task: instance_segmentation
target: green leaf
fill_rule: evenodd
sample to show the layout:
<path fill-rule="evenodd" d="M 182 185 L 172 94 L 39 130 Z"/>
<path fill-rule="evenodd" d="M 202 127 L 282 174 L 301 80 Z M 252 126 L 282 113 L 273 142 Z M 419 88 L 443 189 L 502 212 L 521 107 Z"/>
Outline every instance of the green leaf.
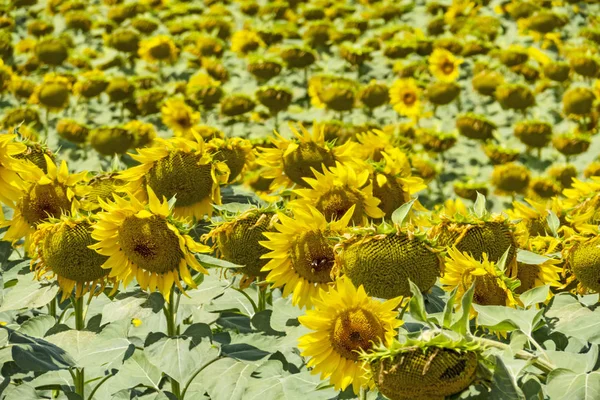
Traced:
<path fill-rule="evenodd" d="M 392 221 L 395 225 L 401 226 L 411 209 L 414 203 L 417 199 L 418 198 L 416 198 L 409 201 L 398 208 L 393 212 L 391 217 Z"/>
<path fill-rule="evenodd" d="M 412 296 L 410 300 L 409 308 L 411 316 L 416 320 L 425 323 L 429 324 L 426 311 L 423 297 L 421 291 L 416 284 L 409 280 L 409 283 Z"/>
<path fill-rule="evenodd" d="M 551 400 L 594 400 L 600 398 L 600 372 L 597 371 L 588 373 L 577 373 L 563 368 L 559 368 L 549 373 L 547 380 L 546 392 Z"/>
<path fill-rule="evenodd" d="M 584 373 L 592 371 L 594 368 L 598 358 L 598 346 L 593 344 L 587 353 L 581 354 L 564 351 L 545 350 L 553 365 L 554 365 L 558 368 L 568 369 L 576 373 Z"/>
<path fill-rule="evenodd" d="M 482 218 L 486 215 L 487 211 L 486 206 L 486 199 L 484 195 L 478 192 L 477 193 L 477 197 L 473 207 L 474 212 L 477 217 Z"/>
<path fill-rule="evenodd" d="M 458 288 L 459 287 L 455 287 L 452 291 L 448 300 L 445 305 L 443 315 L 443 327 L 450 329 L 453 321 L 454 309 L 455 300 Z"/>
<path fill-rule="evenodd" d="M 274 330 L 271 326 L 271 317 L 274 311 L 269 309 L 270 310 L 264 310 L 257 313 L 251 318 L 252 325 L 258 330 L 263 332 L 269 335 L 275 335 L 280 336 L 286 334 L 283 332 Z"/>
<path fill-rule="evenodd" d="M 9 331 L 9 341 L 12 345 L 12 358 L 20 369 L 27 371 L 44 372 L 65 369 L 74 366 L 75 362 L 65 350 L 45 340 L 33 338 L 14 331 Z"/>
<path fill-rule="evenodd" d="M 175 338 L 164 338 L 144 349 L 145 355 L 150 362 L 166 374 L 177 381 L 183 386 L 202 366 L 218 357 L 220 352 L 219 347 L 205 340 L 197 346 L 191 347 L 192 342 L 191 339 Z M 219 379 L 214 380 L 219 381 Z"/>
<path fill-rule="evenodd" d="M 45 339 L 63 349 L 75 360 L 76 367 L 98 367 L 121 361 L 132 344 L 126 338 L 107 338 L 88 331 L 69 330 L 49 336 Z"/>
<path fill-rule="evenodd" d="M 272 353 L 261 350 L 251 345 L 244 343 L 240 343 L 238 344 L 226 344 L 222 345 L 222 353 L 227 356 L 233 358 L 241 360 L 252 361 L 257 361 L 266 357 Z"/>
<path fill-rule="evenodd" d="M 243 268 L 246 266 L 236 264 L 217 258 L 204 254 L 199 253 L 195 256 L 203 267 L 208 268 L 225 268 L 238 269 Z"/>
<path fill-rule="evenodd" d="M 151 387 L 158 391 L 162 375 L 161 370 L 150 362 L 143 351 L 135 351 L 131 357 L 124 362 L 116 379 L 129 388 L 139 385 L 143 385 Z"/>
<path fill-rule="evenodd" d="M 477 318 L 477 325 L 484 327 L 495 332 L 509 332 L 518 329 L 530 337 L 535 329 L 537 329 L 542 317 L 543 310 L 537 310 L 533 309 L 525 310 L 519 310 L 502 306 L 485 306 L 474 304 L 472 305 L 478 313 Z"/>
<path fill-rule="evenodd" d="M 539 265 L 551 259 L 545 256 L 541 255 L 522 249 L 517 249 L 517 261 L 521 263 L 533 265 Z"/>
<path fill-rule="evenodd" d="M 547 225 L 548 225 L 553 236 L 557 237 L 558 235 L 558 230 L 560 226 L 560 221 L 556 214 L 551 210 L 546 210 L 548 211 L 548 215 L 546 218 Z"/>
<path fill-rule="evenodd" d="M 453 331 L 463 335 L 470 333 L 470 315 L 474 290 L 475 282 L 471 286 L 464 294 L 461 301 L 461 308 L 458 320 L 452 324 L 451 329 Z"/>
<path fill-rule="evenodd" d="M 509 371 L 501 357 L 497 356 L 495 358 L 495 364 L 494 373 L 492 377 L 492 386 L 488 398 L 492 400 L 520 399 L 524 399 L 524 395 L 517 385 L 515 378 Z"/>
<path fill-rule="evenodd" d="M 535 287 L 531 289 L 526 291 L 520 295 L 520 299 L 522 302 L 525 308 L 527 308 L 532 305 L 544 302 L 548 297 L 550 286 L 548 285 L 542 285 L 544 286 Z"/>
<path fill-rule="evenodd" d="M 508 255 L 510 251 L 511 247 L 510 244 L 509 247 L 507 249 L 498 261 L 497 266 L 500 270 L 504 272 L 506 268 L 506 264 L 508 259 Z"/>
<path fill-rule="evenodd" d="M 206 391 L 212 400 L 245 400 L 244 395 L 248 386 L 251 376 L 260 364 L 259 363 L 239 361 L 231 358 L 224 358 L 215 362 L 200 373 L 190 386 L 190 390 L 202 391 Z"/>
<path fill-rule="evenodd" d="M 304 311 L 298 307 L 293 305 L 291 297 L 286 298 L 277 298 L 273 303 L 273 312 L 271 316 L 271 326 L 277 331 L 283 331 L 290 326 L 297 326 L 298 323 L 297 318 L 302 315 L 304 315 Z"/>
<path fill-rule="evenodd" d="M 55 318 L 49 315 L 39 315 L 24 322 L 17 330 L 20 333 L 33 337 L 40 338 L 44 336 L 48 330 L 54 326 L 56 322 Z"/>
<path fill-rule="evenodd" d="M 102 308 L 102 323 L 110 323 L 121 320 L 130 320 L 135 318 L 143 321 L 155 313 L 162 311 L 164 300 L 159 293 L 154 293 L 150 295 L 142 292 L 136 292 L 132 294 L 118 295 L 116 299 Z"/>
<path fill-rule="evenodd" d="M 550 309 L 546 312 L 546 317 L 555 321 L 553 325 L 555 331 L 562 333 L 567 336 L 572 337 L 588 342 L 596 344 L 600 344 L 600 309 L 591 310 L 580 303 L 571 294 L 559 294 L 553 297 Z"/>
<path fill-rule="evenodd" d="M 0 308 L 0 312 L 15 310 L 40 308 L 47 304 L 55 297 L 59 290 L 59 286 L 54 283 L 50 284 L 42 283 L 33 279 L 33 274 L 28 274 L 19 277 L 17 284 L 9 290 L 5 291 L 3 300 Z"/>
<path fill-rule="evenodd" d="M 180 305 L 189 305 L 200 306 L 209 303 L 218 296 L 224 293 L 224 292 L 231 283 L 228 281 L 223 279 L 219 279 L 216 273 L 206 276 L 201 286 L 193 290 L 187 291 L 187 296 L 182 294 L 180 301 Z"/>

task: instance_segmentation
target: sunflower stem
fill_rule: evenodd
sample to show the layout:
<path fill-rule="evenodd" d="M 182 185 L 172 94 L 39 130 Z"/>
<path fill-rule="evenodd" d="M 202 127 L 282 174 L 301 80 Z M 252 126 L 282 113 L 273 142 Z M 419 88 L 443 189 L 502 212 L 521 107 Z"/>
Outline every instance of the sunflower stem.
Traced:
<path fill-rule="evenodd" d="M 175 287 L 172 287 L 169 294 L 166 307 L 163 308 L 167 323 L 167 333 L 169 337 L 173 337 L 178 335 L 178 327 L 176 323 L 176 315 L 178 303 L 178 299 L 175 301 Z M 171 387 L 171 391 L 177 399 L 181 399 L 181 391 L 180 384 L 176 379 L 170 378 Z"/>
<path fill-rule="evenodd" d="M 551 372 L 557 368 L 556 366 L 549 362 L 539 358 L 537 355 L 528 352 L 524 350 L 522 350 L 515 353 L 515 358 L 528 361 L 530 362 L 544 373 L 547 374 Z M 470 335 L 469 338 L 471 340 L 477 342 L 483 346 L 496 348 L 500 350 L 509 350 L 510 346 L 506 344 L 493 340 L 475 336 Z"/>
<path fill-rule="evenodd" d="M 48 314 L 56 319 L 56 297 L 53 297 L 49 304 L 48 305 Z"/>
<path fill-rule="evenodd" d="M 85 319 L 83 301 L 83 297 L 78 297 L 80 298 L 72 298 L 71 301 L 74 309 L 75 317 L 75 322 L 76 330 L 83 330 L 85 327 Z"/>
<path fill-rule="evenodd" d="M 85 378 L 84 369 L 82 368 L 78 368 L 75 372 L 75 392 L 83 398 L 84 398 L 85 392 Z"/>
<path fill-rule="evenodd" d="M 268 293 L 267 294 L 268 287 L 266 286 L 259 286 L 258 289 L 258 304 L 257 306 L 258 312 L 266 310 L 267 301 L 267 297 Z"/>
<path fill-rule="evenodd" d="M 368 389 L 364 387 L 361 387 L 360 390 L 359 395 L 359 399 L 362 400 L 366 400 L 367 398 Z"/>

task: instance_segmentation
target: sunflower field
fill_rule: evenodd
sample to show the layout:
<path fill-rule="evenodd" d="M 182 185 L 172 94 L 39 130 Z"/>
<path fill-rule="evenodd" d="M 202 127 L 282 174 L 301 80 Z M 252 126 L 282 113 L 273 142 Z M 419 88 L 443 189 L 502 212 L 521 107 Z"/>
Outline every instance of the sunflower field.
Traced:
<path fill-rule="evenodd" d="M 600 396 L 600 0 L 1 0 L 0 12 L 0 400 L 344 400 L 543 399 L 592 400 Z"/>

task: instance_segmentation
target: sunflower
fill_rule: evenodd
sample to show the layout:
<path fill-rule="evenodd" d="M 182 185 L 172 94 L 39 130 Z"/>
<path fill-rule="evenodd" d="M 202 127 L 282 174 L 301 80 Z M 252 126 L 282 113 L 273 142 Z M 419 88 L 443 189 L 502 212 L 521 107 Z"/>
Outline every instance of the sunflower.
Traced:
<path fill-rule="evenodd" d="M 53 218 L 58 218 L 65 213 L 73 212 L 79 208 L 79 198 L 87 192 L 88 188 L 78 183 L 86 180 L 87 170 L 76 174 L 69 174 L 67 163 L 63 160 L 59 169 L 48 155 L 44 155 L 47 166 L 47 174 L 39 169 L 35 169 L 30 181 L 28 181 L 17 202 L 10 226 L 3 239 L 7 241 L 16 241 L 24 237 L 26 241 L 25 245 L 28 249 L 30 236 L 39 224 Z"/>
<path fill-rule="evenodd" d="M 106 284 L 108 271 L 100 267 L 108 258 L 89 248 L 89 246 L 97 243 L 92 237 L 92 221 L 87 217 L 68 217 L 63 215 L 60 219 L 51 219 L 47 222 L 40 223 L 32 237 L 32 245 L 30 249 L 32 256 L 31 266 L 33 270 L 35 264 L 36 279 L 40 279 L 48 274 L 55 276 L 62 291 L 61 302 L 70 296 L 75 288 L 75 298 L 81 297 L 88 292 L 92 295 L 99 295 L 103 290 Z"/>
<path fill-rule="evenodd" d="M 169 299 L 169 294 L 174 284 L 184 293 L 185 289 L 181 285 L 180 278 L 191 288 L 197 287 L 187 267 L 204 274 L 209 273 L 195 258 L 194 253 L 210 253 L 210 247 L 195 242 L 187 233 L 182 222 L 173 218 L 167 199 L 163 196 L 162 202 L 148 185 L 146 190 L 148 194 L 148 204 L 146 205 L 132 196 L 129 200 L 113 194 L 114 201 L 99 201 L 104 211 L 97 214 L 98 221 L 93 226 L 92 238 L 99 242 L 88 247 L 109 258 L 101 266 L 105 269 L 110 269 L 109 278 L 115 278 L 126 286 L 135 278 L 142 289 L 152 292 L 157 289 L 162 293 L 165 299 Z"/>
<path fill-rule="evenodd" d="M 561 279 L 561 274 L 562 268 L 557 265 L 563 263 L 558 259 L 544 256 L 540 256 L 545 259 L 545 260 L 537 264 L 518 263 L 516 276 L 513 276 L 521 282 L 520 286 L 516 288 L 515 293 L 521 294 L 530 289 L 548 284 L 550 286 L 555 288 L 562 286 Z"/>
<path fill-rule="evenodd" d="M 68 78 L 54 73 L 50 74 L 46 74 L 42 83 L 38 85 L 28 101 L 33 104 L 39 104 L 51 111 L 58 111 L 68 106 L 71 89 L 71 83 Z"/>
<path fill-rule="evenodd" d="M 323 167 L 334 167 L 336 162 L 349 163 L 355 163 L 355 155 L 357 151 L 357 143 L 347 142 L 339 146 L 326 142 L 324 138 L 324 129 L 314 126 L 312 134 L 300 124 L 300 132 L 290 125 L 295 140 L 288 140 L 275 131 L 275 137 L 270 139 L 274 147 L 263 147 L 259 148 L 258 164 L 267 168 L 263 176 L 272 179 L 271 189 L 288 188 L 294 184 L 304 187 L 309 187 L 308 183 L 303 178 L 309 178 L 314 176 L 312 170 L 323 172 Z"/>
<path fill-rule="evenodd" d="M 407 79 L 400 79 L 395 81 L 390 88 L 389 94 L 390 98 L 390 102 L 396 112 L 403 116 L 412 117 L 417 117 L 421 112 L 422 107 L 420 98 L 422 90 L 417 85 L 414 79 L 409 78 Z"/>
<path fill-rule="evenodd" d="M 142 40 L 140 43 L 138 53 L 141 58 L 150 63 L 161 62 L 165 61 L 173 64 L 177 59 L 179 50 L 178 49 L 171 38 L 166 35 L 159 35 L 154 37 Z"/>
<path fill-rule="evenodd" d="M 236 137 L 227 139 L 213 138 L 207 143 L 206 150 L 212 155 L 214 160 L 224 162 L 228 167 L 230 171 L 228 183 L 233 182 L 255 159 L 255 155 L 251 143 L 246 139 Z"/>
<path fill-rule="evenodd" d="M 26 185 L 25 181 L 20 176 L 26 177 L 36 173 L 34 165 L 16 157 L 23 154 L 29 149 L 24 143 L 15 142 L 16 135 L 6 134 L 0 136 L 0 187 L 3 187 L 0 191 L 0 202 L 12 207 L 19 198 Z"/>
<path fill-rule="evenodd" d="M 274 225 L 275 232 L 265 232 L 264 236 L 269 240 L 260 242 L 260 244 L 271 251 L 260 258 L 271 259 L 261 270 L 268 273 L 266 280 L 276 287 L 283 287 L 283 298 L 293 293 L 292 303 L 301 307 L 311 308 L 318 295 L 320 289 L 327 291 L 333 283 L 332 272 L 335 265 L 334 244 L 333 237 L 340 235 L 351 219 L 354 206 L 340 219 L 329 223 L 323 214 L 310 205 L 306 207 L 294 209 L 294 218 L 278 212 L 280 222 Z"/>
<path fill-rule="evenodd" d="M 192 108 L 186 104 L 183 99 L 176 98 L 166 99 L 161 108 L 161 112 L 162 122 L 174 132 L 175 136 L 180 136 L 189 139 L 193 139 L 193 135 L 194 129 L 200 120 L 200 112 L 194 112 Z"/>
<path fill-rule="evenodd" d="M 440 48 L 436 48 L 429 57 L 428 61 L 431 74 L 438 79 L 442 81 L 454 82 L 458 79 L 460 72 L 459 67 L 463 60 L 454 56 L 452 53 L 445 49 Z"/>
<path fill-rule="evenodd" d="M 306 315 L 299 317 L 300 324 L 314 331 L 301 337 L 298 344 L 303 356 L 310 357 L 307 366 L 312 369 L 311 374 L 320 374 L 321 380 L 329 378 L 336 390 L 345 390 L 350 384 L 357 395 L 361 387 L 372 384 L 366 361 L 359 359 L 359 352 L 365 352 L 380 344 L 389 346 L 396 334 L 396 330 L 403 322 L 397 318 L 396 308 L 400 302 L 399 298 L 381 302 L 368 296 L 362 286 L 356 288 L 349 279 L 343 277 L 337 281 L 336 287 L 327 292 L 321 291 L 319 297 L 314 298 L 315 309 L 306 311 Z"/>
<path fill-rule="evenodd" d="M 337 162 L 335 167 L 325 169 L 322 174 L 313 168 L 314 178 L 305 178 L 306 183 L 311 187 L 306 189 L 297 189 L 293 192 L 301 197 L 289 203 L 291 208 L 308 205 L 314 205 L 316 209 L 323 213 L 328 221 L 341 218 L 352 206 L 354 211 L 351 219 L 353 223 L 359 225 L 365 223 L 369 218 L 382 218 L 385 214 L 378 206 L 381 201 L 373 196 L 373 185 L 369 180 L 370 173 L 367 168 L 357 172 L 353 167 Z"/>
<path fill-rule="evenodd" d="M 378 162 L 382 160 L 382 152 L 394 147 L 393 138 L 392 134 L 376 129 L 365 132 L 356 134 L 356 141 L 361 144 L 360 149 L 363 159 L 369 159 L 373 161 Z"/>
<path fill-rule="evenodd" d="M 524 199 L 529 206 L 521 202 L 513 201 L 513 210 L 506 210 L 506 213 L 511 219 L 520 221 L 516 225 L 515 233 L 520 245 L 525 245 L 529 240 L 530 236 L 546 236 L 551 234 L 550 228 L 547 222 L 547 217 L 551 211 L 557 215 L 561 215 L 564 206 L 559 198 L 555 197 L 549 201 L 536 201 L 528 198 Z"/>
<path fill-rule="evenodd" d="M 595 235 L 590 237 L 579 235 L 572 236 L 569 243 L 563 251 L 563 257 L 566 261 L 566 270 L 567 274 L 566 287 L 573 282 L 577 282 L 577 292 L 584 294 L 590 292 L 600 292 L 600 235 L 598 235 L 598 228 L 595 226 Z"/>
<path fill-rule="evenodd" d="M 475 283 L 473 302 L 480 305 L 490 305 L 514 307 L 517 303 L 514 293 L 519 284 L 517 280 L 509 278 L 499 267 L 496 263 L 489 261 L 487 254 L 483 253 L 482 261 L 478 261 L 466 252 L 461 252 L 455 246 L 449 248 L 445 262 L 444 276 L 440 280 L 443 290 L 450 291 L 457 287 L 456 298 L 455 302 L 459 303 L 467 290 Z"/>
<path fill-rule="evenodd" d="M 265 44 L 258 34 L 255 31 L 243 29 L 235 32 L 231 39 L 231 50 L 236 53 L 244 55 L 257 50 L 262 47 L 265 47 Z"/>
<path fill-rule="evenodd" d="M 146 187 L 150 187 L 158 196 L 170 198 L 176 197 L 174 214 L 180 217 L 188 217 L 201 218 L 212 213 L 212 204 L 220 204 L 220 193 L 219 184 L 227 181 L 229 172 L 227 167 L 224 163 L 215 161 L 205 150 L 203 140 L 199 138 L 195 141 L 179 138 L 164 139 L 156 138 L 152 148 L 138 149 L 136 154 L 130 156 L 142 164 L 122 172 L 119 178 L 128 182 L 128 188 L 139 200 L 144 200 L 147 196 Z"/>

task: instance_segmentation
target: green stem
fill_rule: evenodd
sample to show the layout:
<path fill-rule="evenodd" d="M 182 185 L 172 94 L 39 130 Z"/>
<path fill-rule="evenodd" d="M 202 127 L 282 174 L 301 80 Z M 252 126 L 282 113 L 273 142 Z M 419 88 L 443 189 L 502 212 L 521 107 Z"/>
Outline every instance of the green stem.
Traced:
<path fill-rule="evenodd" d="M 48 140 L 49 132 L 49 116 L 50 112 L 49 109 L 46 108 L 45 117 L 45 128 L 44 132 L 45 136 L 45 140 Z"/>
<path fill-rule="evenodd" d="M 96 392 L 100 387 L 103 384 L 109 379 L 115 375 L 112 374 L 110 375 L 108 375 L 101 380 L 94 388 L 90 393 L 88 397 L 88 400 L 93 400 L 93 397 Z"/>
<path fill-rule="evenodd" d="M 166 307 L 164 309 L 163 308 L 167 323 L 167 333 L 169 337 L 173 337 L 178 335 L 178 327 L 176 322 L 177 312 L 176 302 L 174 294 L 175 290 L 174 286 L 170 291 L 169 296 Z M 182 399 L 181 394 L 180 383 L 176 380 L 170 377 L 171 389 L 174 396 L 178 399 Z"/>
<path fill-rule="evenodd" d="M 359 399 L 361 400 L 365 400 L 367 399 L 367 395 L 368 389 L 364 387 L 361 387 L 360 390 L 359 395 Z"/>
<path fill-rule="evenodd" d="M 56 319 L 56 303 L 57 301 L 55 296 L 50 302 L 48 305 L 48 314 Z"/>
<path fill-rule="evenodd" d="M 85 319 L 83 303 L 83 299 L 84 298 L 81 297 L 77 298 L 73 298 L 71 299 L 75 314 L 75 318 L 76 330 L 83 330 L 85 327 Z"/>
<path fill-rule="evenodd" d="M 215 362 L 221 359 L 223 357 L 216 357 L 216 358 L 207 363 L 197 370 L 188 381 L 185 386 L 181 394 L 181 400 L 184 400 L 187 391 L 189 387 L 198 374 L 204 370 L 206 368 Z"/>
<path fill-rule="evenodd" d="M 515 353 L 515 358 L 528 361 L 532 363 L 536 367 L 546 374 L 551 372 L 557 368 L 557 367 L 552 364 L 551 363 L 539 358 L 538 356 L 530 353 L 526 351 L 522 350 Z M 494 340 L 474 336 L 470 336 L 469 339 L 479 343 L 484 346 L 496 348 L 504 351 L 510 349 L 510 346 L 506 344 L 498 342 Z"/>
<path fill-rule="evenodd" d="M 82 368 L 77 368 L 75 374 L 76 378 L 75 387 L 75 391 L 83 400 L 85 393 L 85 380 L 84 369 Z"/>
<path fill-rule="evenodd" d="M 267 301 L 267 287 L 258 287 L 258 302 L 257 309 L 258 307 L 258 312 L 263 311 L 266 309 Z"/>

